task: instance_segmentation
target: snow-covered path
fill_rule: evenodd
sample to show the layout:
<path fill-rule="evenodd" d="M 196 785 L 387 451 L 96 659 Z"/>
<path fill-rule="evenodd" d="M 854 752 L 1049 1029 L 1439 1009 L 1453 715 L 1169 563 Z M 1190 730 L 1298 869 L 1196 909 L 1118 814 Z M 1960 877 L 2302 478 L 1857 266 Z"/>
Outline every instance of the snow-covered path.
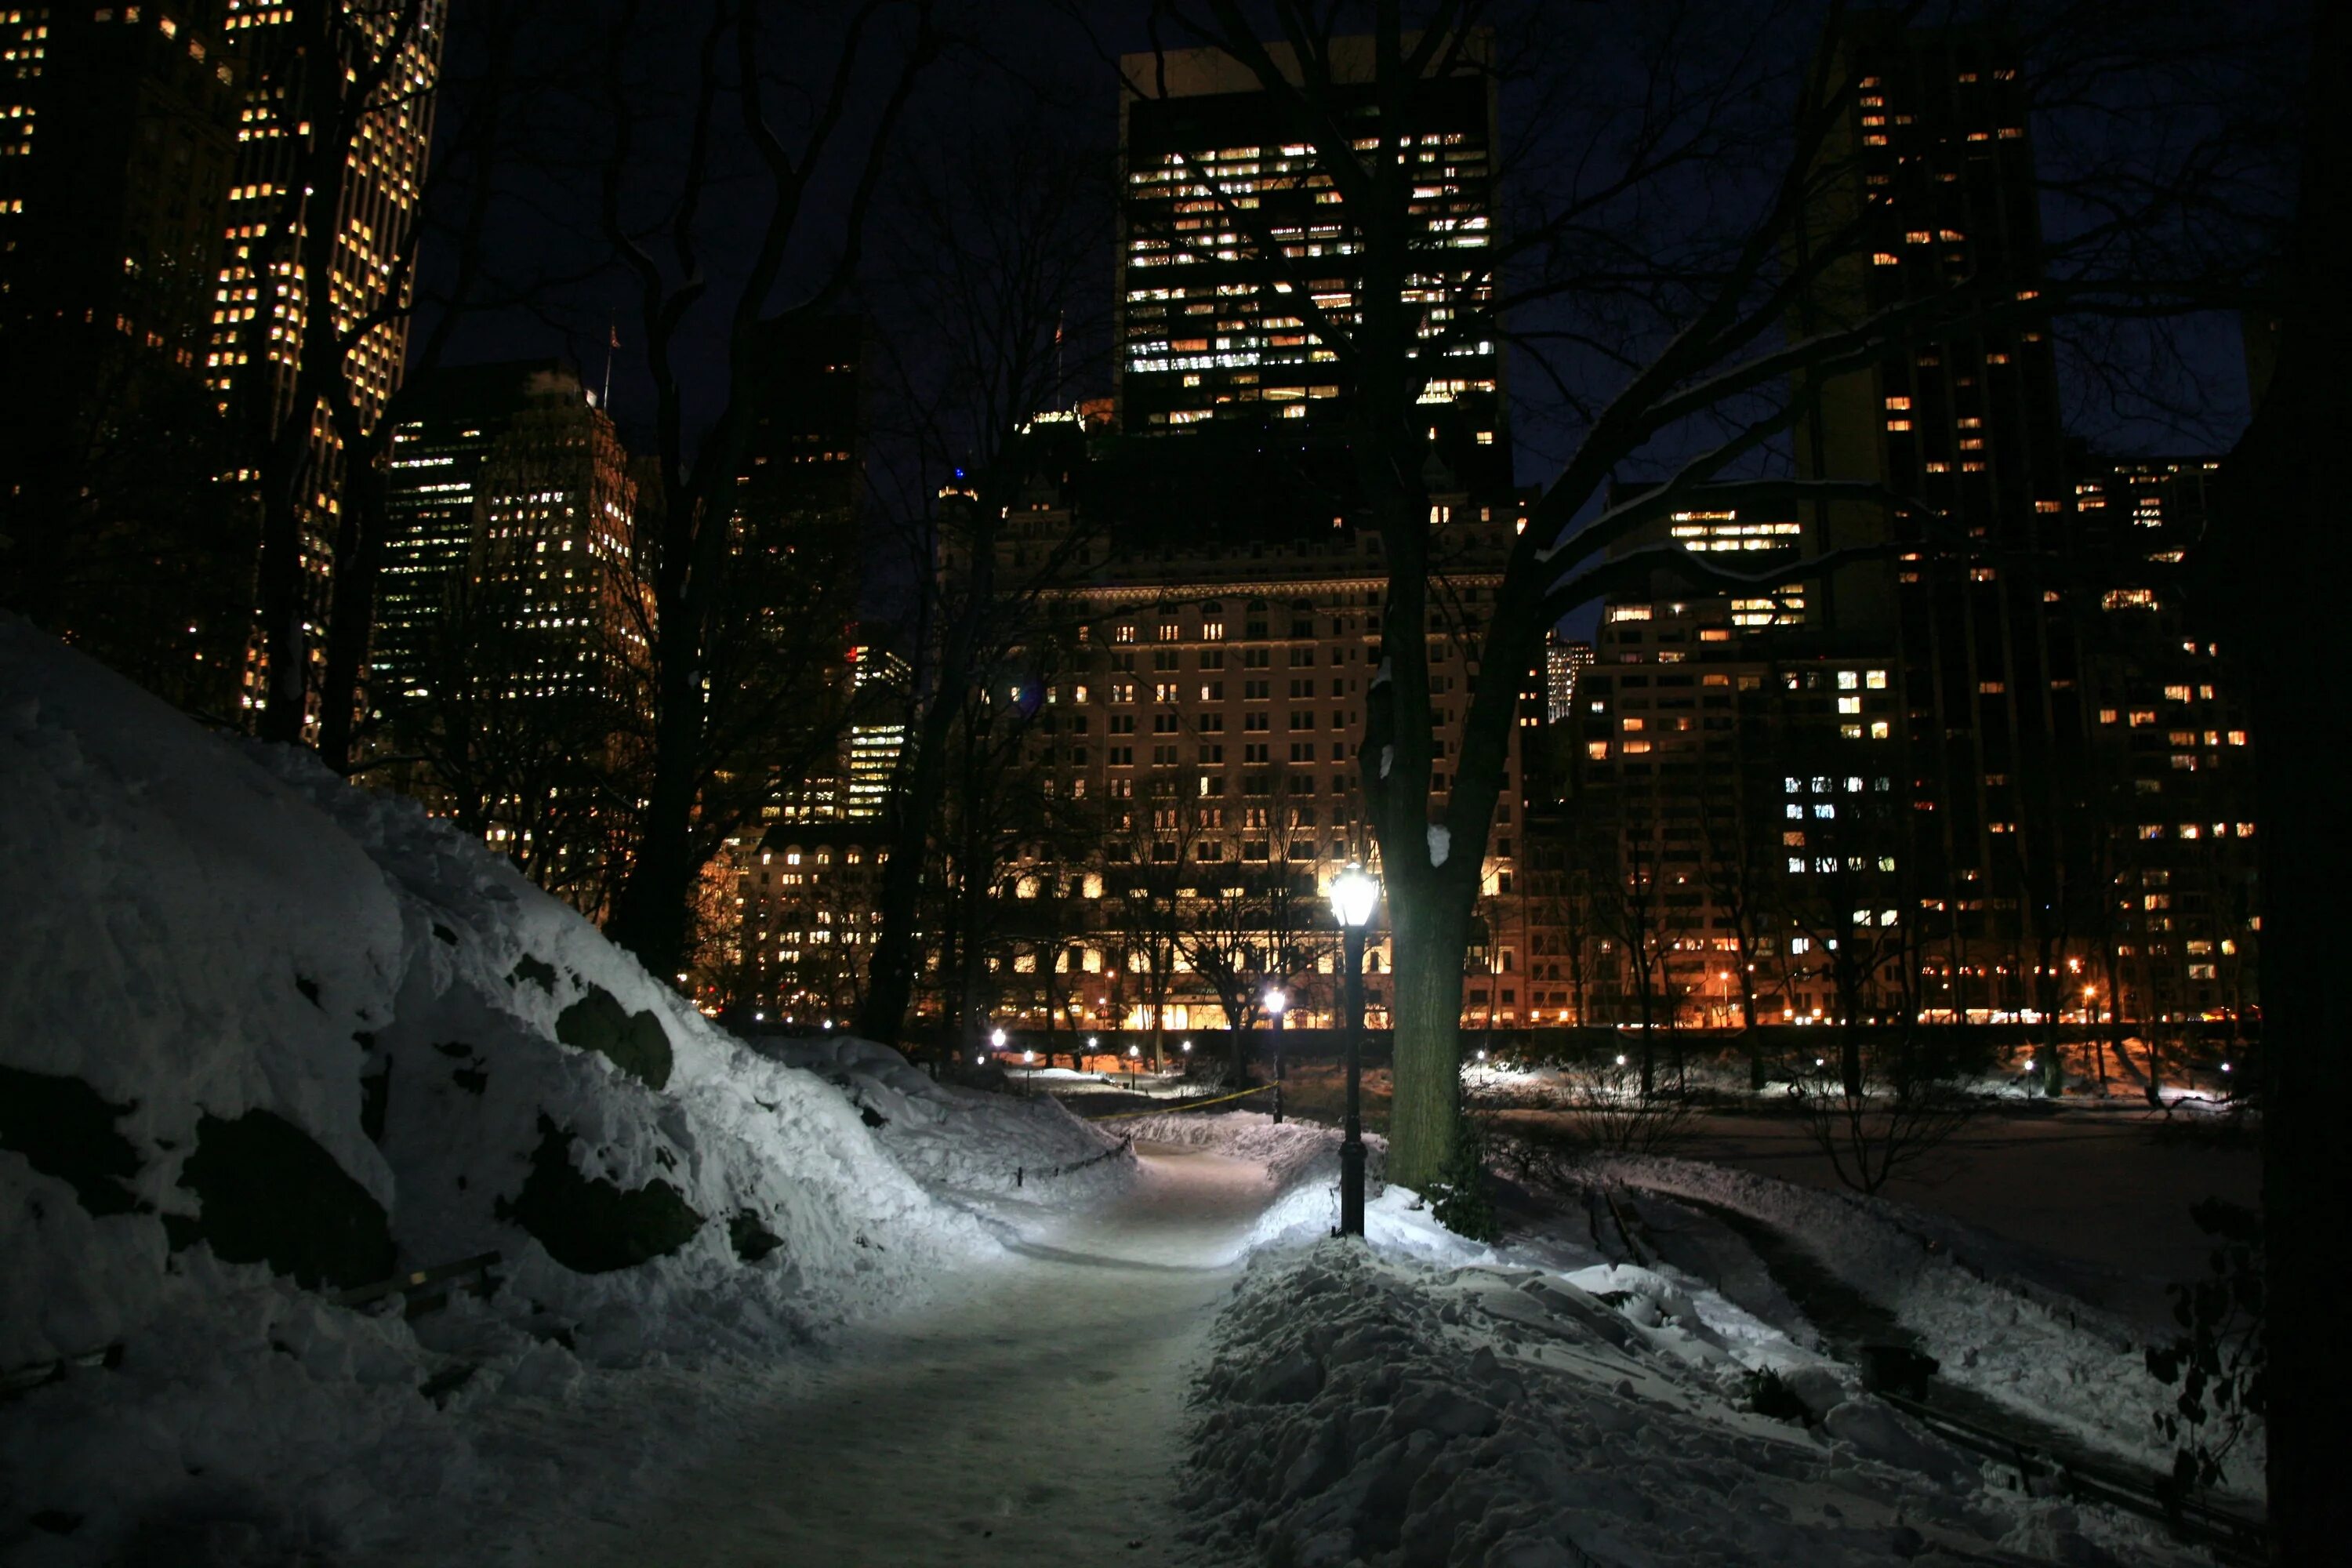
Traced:
<path fill-rule="evenodd" d="M 546 1552 L 542 1561 L 570 1568 L 619 1568 L 652 1560 L 693 1564 L 1024 1564 L 1170 1563 L 1197 1560 L 1179 1544 L 1169 1489 L 1182 1450 L 1178 1430 L 1185 1372 L 1233 1279 L 1248 1227 L 1271 1195 L 1264 1166 L 1199 1151 L 1145 1145 L 1135 1187 L 1118 1203 L 1034 1227 L 1000 1268 L 975 1276 L 942 1303 L 845 1342 L 831 1364 L 789 1401 L 761 1411 L 711 1447 L 712 1459 L 676 1479 L 603 1539 Z"/>

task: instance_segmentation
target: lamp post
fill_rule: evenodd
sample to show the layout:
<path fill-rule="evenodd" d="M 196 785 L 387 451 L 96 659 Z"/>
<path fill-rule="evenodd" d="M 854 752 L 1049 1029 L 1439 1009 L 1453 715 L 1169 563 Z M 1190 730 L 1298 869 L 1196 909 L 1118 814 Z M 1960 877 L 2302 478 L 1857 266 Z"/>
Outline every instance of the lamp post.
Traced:
<path fill-rule="evenodd" d="M 1271 1022 L 1275 1079 L 1272 1120 L 1275 1124 L 1281 1124 L 1284 1119 L 1283 1099 L 1284 1064 L 1282 1050 L 1284 1015 L 1287 1000 L 1286 992 L 1278 986 L 1267 989 L 1263 999 Z"/>
<path fill-rule="evenodd" d="M 1346 1034 L 1346 1097 L 1341 1161 L 1340 1235 L 1361 1237 L 1364 1233 L 1365 1189 L 1365 1155 L 1360 1129 L 1360 1066 L 1364 1008 L 1362 972 L 1366 930 L 1381 895 L 1381 883 L 1359 863 L 1351 860 L 1334 879 L 1328 893 L 1333 911 L 1342 929 Z"/>

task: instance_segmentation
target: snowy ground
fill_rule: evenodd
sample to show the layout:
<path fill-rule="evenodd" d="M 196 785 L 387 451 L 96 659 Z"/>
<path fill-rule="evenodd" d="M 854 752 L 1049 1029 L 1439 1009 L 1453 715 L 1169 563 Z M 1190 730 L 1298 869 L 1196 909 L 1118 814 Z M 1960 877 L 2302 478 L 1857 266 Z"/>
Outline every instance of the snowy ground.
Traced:
<path fill-rule="evenodd" d="M 1053 1100 L 942 1087 L 883 1048 L 845 1037 L 746 1046 L 711 1026 L 588 927 L 442 824 L 334 781 L 299 757 L 213 737 L 16 624 L 0 629 L 0 1373 L 113 1344 L 115 1359 L 0 1398 L 0 1557 L 14 1564 L 376 1565 L 866 1563 L 1653 1565 L 1956 1560 L 2090 1564 L 2194 1561 L 2139 1522 L 2021 1493 L 1864 1393 L 1819 1289 L 1784 1288 L 1792 1254 L 1946 1366 L 1950 1383 L 2099 1453 L 2152 1462 L 2131 1334 L 2021 1260 L 2020 1241 L 1915 1207 L 1862 1201 L 1713 1164 L 1627 1160 L 1590 1173 L 1591 1189 L 1516 1207 L 1507 1246 L 1473 1246 L 1438 1227 L 1404 1188 L 1378 1190 L 1364 1247 L 1331 1243 L 1337 1141 L 1329 1130 L 1213 1106 L 1086 1123 Z M 337 1287 L 495 1248 L 499 1287 L 420 1318 L 335 1304 Z M 2042 1188 L 2119 1169 L 2111 1223 L 2131 1223 L 2129 1153 L 2053 1141 Z M 1766 1371 L 1799 1403 L 1780 1419 L 1749 1408 Z"/>
<path fill-rule="evenodd" d="M 1286 1565 L 1526 1564 L 1855 1563 L 1934 1554 L 2001 1563 L 2189 1563 L 2205 1560 L 2142 1519 L 2021 1490 L 2015 1471 L 1947 1445 L 1864 1389 L 1844 1322 L 1815 1324 L 1777 1280 L 1786 1260 L 1748 1245 L 1763 1235 L 1797 1247 L 1883 1318 L 1875 1336 L 1935 1354 L 1979 1419 L 2019 1421 L 2084 1458 L 2155 1470 L 2147 1417 L 2159 1397 L 2118 1325 L 2033 1284 L 1977 1270 L 1963 1256 L 1979 1239 L 1955 1226 L 1923 1237 L 1912 1213 L 1688 1162 L 1622 1161 L 1591 1173 L 1624 1216 L 1624 1231 L 1574 1206 L 1518 1205 L 1505 1244 L 1476 1247 L 1437 1229 L 1394 1187 L 1372 1206 L 1370 1249 L 1316 1240 L 1299 1228 L 1254 1258 L 1197 1389 L 1194 1462 L 1184 1489 L 1204 1542 Z M 1755 1407 L 1765 1373 L 1802 1406 L 1769 1417 Z M 1263 1148 L 1268 1128 L 1231 1117 L 1234 1146 Z"/>
<path fill-rule="evenodd" d="M 1181 1458 L 1183 1377 L 1225 1297 L 1269 1190 L 1262 1167 L 1213 1153 L 1145 1144 L 1136 1182 L 1109 1202 L 1006 1218 L 1007 1255 L 963 1275 L 951 1300 L 841 1340 L 824 1370 L 764 1408 L 730 1423 L 723 1444 L 663 1482 L 638 1504 L 544 1541 L 544 1560 L 593 1568 L 644 1563 L 648 1541 L 661 1542 L 661 1560 L 698 1563 L 840 1563 L 1076 1564 L 1192 1562 L 1166 1483 Z"/>

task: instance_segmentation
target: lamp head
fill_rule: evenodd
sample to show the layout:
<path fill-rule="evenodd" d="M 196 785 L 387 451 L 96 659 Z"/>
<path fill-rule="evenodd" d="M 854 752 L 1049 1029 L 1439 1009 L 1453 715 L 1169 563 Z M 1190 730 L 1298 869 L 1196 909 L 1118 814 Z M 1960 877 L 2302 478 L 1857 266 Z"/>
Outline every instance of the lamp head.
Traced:
<path fill-rule="evenodd" d="M 996 1048 L 1001 1049 L 1005 1046 L 1007 1038 L 1005 1029 L 999 1027 L 992 1032 L 992 1042 Z"/>
<path fill-rule="evenodd" d="M 1344 928 L 1360 929 L 1369 923 L 1381 894 L 1381 882 L 1359 862 L 1350 860 L 1332 880 L 1328 896 L 1335 916 Z"/>
<path fill-rule="evenodd" d="M 1281 987 L 1273 987 L 1266 991 L 1264 997 L 1264 1004 L 1268 1013 L 1277 1015 L 1286 1011 L 1287 1000 L 1286 993 Z"/>

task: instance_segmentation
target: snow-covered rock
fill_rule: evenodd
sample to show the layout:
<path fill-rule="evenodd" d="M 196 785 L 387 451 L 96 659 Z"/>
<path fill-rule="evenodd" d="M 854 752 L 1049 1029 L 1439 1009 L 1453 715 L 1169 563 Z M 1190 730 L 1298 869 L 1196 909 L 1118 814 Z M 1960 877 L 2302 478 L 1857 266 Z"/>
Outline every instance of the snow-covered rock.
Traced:
<path fill-rule="evenodd" d="M 961 1175 L 936 1128 L 928 1165 L 910 1174 L 828 1078 L 761 1057 L 708 1022 L 580 917 L 415 804 L 346 785 L 305 753 L 217 736 L 16 621 L 0 622 L 0 1373 L 119 1345 L 115 1371 L 80 1371 L 0 1407 L 0 1555 L 14 1561 L 101 1561 L 189 1507 L 241 1518 L 264 1539 L 324 1551 L 364 1535 L 404 1489 L 435 1496 L 468 1467 L 461 1411 L 502 1400 L 562 1401 L 583 1369 L 773 1348 L 930 1289 L 943 1265 L 994 1245 L 972 1215 L 925 1185 Z M 324 1291 L 493 1250 L 501 1256 L 497 1298 L 419 1321 L 336 1306 Z M 1102 1142 L 1044 1105 L 1019 1109 L 1056 1149 Z"/>

